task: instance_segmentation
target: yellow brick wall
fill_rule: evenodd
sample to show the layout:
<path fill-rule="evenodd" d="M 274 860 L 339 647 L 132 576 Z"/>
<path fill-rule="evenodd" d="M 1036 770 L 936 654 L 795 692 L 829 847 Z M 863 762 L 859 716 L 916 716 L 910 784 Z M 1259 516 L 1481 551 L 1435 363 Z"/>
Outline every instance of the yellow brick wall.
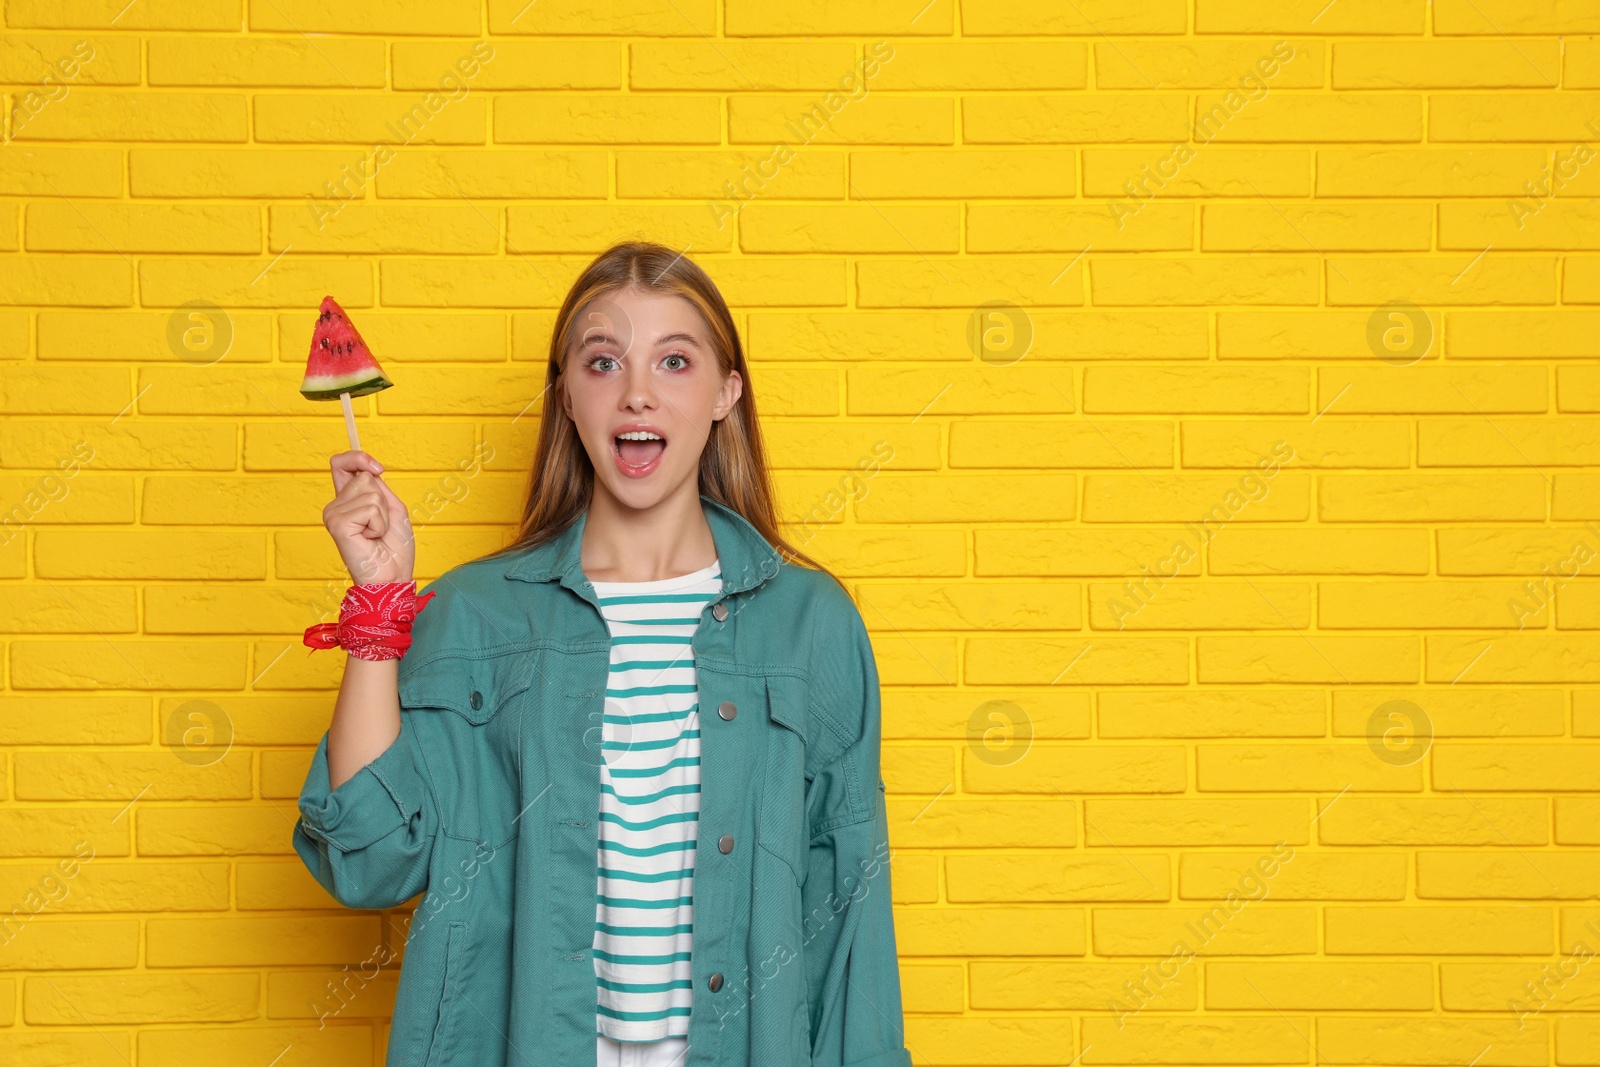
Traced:
<path fill-rule="evenodd" d="M 5 0 L 0 45 L 6 143 L 0 146 L 0 607 L 0 1060 L 7 1065 L 381 1064 L 395 969 L 354 976 L 397 937 L 396 915 L 335 908 L 288 847 L 299 784 L 330 713 L 341 660 L 307 654 L 299 632 L 335 610 L 346 579 L 320 521 L 328 454 L 346 447 L 339 409 L 297 395 L 315 304 L 331 292 L 350 310 L 399 387 L 356 402 L 363 440 L 413 511 L 423 578 L 502 543 L 523 487 L 552 312 L 580 264 L 615 239 L 639 235 L 683 248 L 711 271 L 739 316 L 793 537 L 856 581 L 885 682 L 885 752 L 908 1042 L 918 1065 L 1147 1064 L 1600 1065 L 1600 425 L 1600 4 L 1589 0 L 648 0 L 599 5 L 510 0 Z"/>

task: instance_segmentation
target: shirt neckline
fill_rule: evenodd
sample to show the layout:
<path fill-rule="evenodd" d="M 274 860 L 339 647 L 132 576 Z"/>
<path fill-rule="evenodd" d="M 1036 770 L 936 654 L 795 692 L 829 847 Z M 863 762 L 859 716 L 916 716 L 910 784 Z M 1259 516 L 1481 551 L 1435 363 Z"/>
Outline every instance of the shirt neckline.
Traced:
<path fill-rule="evenodd" d="M 591 586 L 598 591 L 626 591 L 632 593 L 664 592 L 691 585 L 710 579 L 719 573 L 720 558 L 708 566 L 685 574 L 652 581 L 624 582 L 608 582 L 594 581 Z"/>

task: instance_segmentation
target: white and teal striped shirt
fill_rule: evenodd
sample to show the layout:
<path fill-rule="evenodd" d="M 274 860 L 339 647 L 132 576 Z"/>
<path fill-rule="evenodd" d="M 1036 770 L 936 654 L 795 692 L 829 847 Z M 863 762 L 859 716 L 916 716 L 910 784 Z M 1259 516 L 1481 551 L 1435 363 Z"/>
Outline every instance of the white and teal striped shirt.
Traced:
<path fill-rule="evenodd" d="M 603 719 L 596 923 L 593 951 L 597 985 L 597 1033 L 618 1041 L 643 1042 L 687 1035 L 692 991 L 691 948 L 694 873 L 700 793 L 700 748 L 697 680 L 691 643 L 702 609 L 722 587 L 719 561 L 692 573 L 652 582 L 593 582 L 593 588 L 611 633 L 610 665 Z"/>

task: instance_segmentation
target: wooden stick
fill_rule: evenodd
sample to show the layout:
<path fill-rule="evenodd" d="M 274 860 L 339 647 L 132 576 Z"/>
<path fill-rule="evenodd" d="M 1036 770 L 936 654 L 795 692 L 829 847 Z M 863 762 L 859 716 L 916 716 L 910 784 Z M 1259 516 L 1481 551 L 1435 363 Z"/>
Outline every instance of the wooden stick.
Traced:
<path fill-rule="evenodd" d="M 360 447 L 356 424 L 353 413 L 350 394 L 342 391 L 340 398 L 346 423 L 349 441 L 351 449 L 359 451 Z"/>

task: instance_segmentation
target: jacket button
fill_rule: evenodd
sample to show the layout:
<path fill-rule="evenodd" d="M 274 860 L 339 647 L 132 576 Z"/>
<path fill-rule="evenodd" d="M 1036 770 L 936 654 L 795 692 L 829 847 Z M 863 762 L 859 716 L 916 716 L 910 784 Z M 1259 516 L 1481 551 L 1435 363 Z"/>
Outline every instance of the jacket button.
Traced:
<path fill-rule="evenodd" d="M 722 988 L 724 979 L 721 972 L 716 972 L 711 975 L 708 980 L 709 989 L 713 992 L 717 992 Z"/>
<path fill-rule="evenodd" d="M 731 853 L 734 847 L 734 837 L 730 834 L 725 834 L 718 838 L 718 848 L 721 853 L 726 854 Z"/>
<path fill-rule="evenodd" d="M 725 620 L 728 614 L 728 609 L 724 603 L 719 602 L 713 606 L 711 610 L 714 618 L 720 622 Z"/>
<path fill-rule="evenodd" d="M 718 713 L 721 718 L 725 720 L 730 721 L 734 719 L 737 712 L 735 704 L 729 701 L 724 701 L 719 704 L 718 709 Z"/>
<path fill-rule="evenodd" d="M 479 691 L 474 690 L 471 693 L 469 701 L 470 705 L 473 710 L 477 710 L 482 707 L 483 699 Z"/>

